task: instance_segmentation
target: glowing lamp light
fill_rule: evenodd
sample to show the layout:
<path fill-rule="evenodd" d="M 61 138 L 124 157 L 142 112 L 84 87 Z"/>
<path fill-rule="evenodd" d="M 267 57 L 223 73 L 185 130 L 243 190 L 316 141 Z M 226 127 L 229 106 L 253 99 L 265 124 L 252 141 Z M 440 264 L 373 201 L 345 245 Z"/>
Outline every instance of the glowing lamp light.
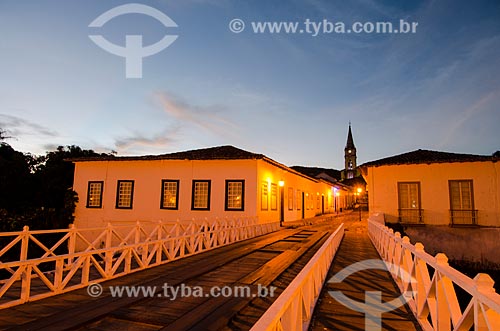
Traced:
<path fill-rule="evenodd" d="M 285 183 L 284 181 L 280 180 L 279 182 L 279 186 L 282 187 L 284 187 Z"/>
<path fill-rule="evenodd" d="M 360 188 L 357 188 L 358 195 L 359 194 L 361 194 L 362 190 L 363 189 L 359 187 Z"/>

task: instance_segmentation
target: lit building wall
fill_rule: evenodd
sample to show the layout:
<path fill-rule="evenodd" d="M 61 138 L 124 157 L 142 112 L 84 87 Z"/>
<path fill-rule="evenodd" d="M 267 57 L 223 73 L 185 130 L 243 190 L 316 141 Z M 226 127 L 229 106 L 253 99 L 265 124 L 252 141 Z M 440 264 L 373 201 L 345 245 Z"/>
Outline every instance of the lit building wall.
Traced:
<path fill-rule="evenodd" d="M 110 222 L 114 224 L 131 224 L 137 221 L 181 221 L 219 218 L 245 216 L 258 217 L 260 223 L 280 221 L 281 194 L 279 190 L 283 190 L 284 221 L 290 221 L 317 216 L 322 213 L 334 212 L 334 203 L 332 195 L 332 185 L 324 181 L 310 178 L 269 160 L 237 159 L 235 160 L 141 160 L 89 161 L 75 162 L 75 172 L 74 189 L 78 194 L 79 200 L 75 213 L 75 226 L 80 227 L 101 227 Z M 193 180 L 210 180 L 210 210 L 192 210 Z M 243 210 L 226 210 L 226 183 L 228 181 L 244 181 Z M 175 209 L 161 209 L 163 191 L 162 180 L 178 181 L 178 197 Z M 133 181 L 133 196 L 131 208 L 117 208 L 118 181 Z M 89 182 L 102 183 L 102 197 L 99 204 L 89 208 Z M 263 204 L 263 182 L 267 187 L 267 209 Z M 338 208 L 345 207 L 343 190 L 338 190 L 343 193 L 338 199 Z M 276 198 L 272 197 L 272 187 L 276 188 Z M 304 191 L 304 211 L 300 202 Z"/>
<path fill-rule="evenodd" d="M 256 216 L 255 209 L 256 201 L 255 172 L 256 160 L 154 160 L 148 161 L 107 161 L 75 162 L 75 173 L 74 190 L 78 193 L 79 199 L 75 213 L 76 225 L 86 227 L 101 226 L 111 222 L 123 224 L 139 221 L 167 221 L 199 219 L 220 217 L 247 216 Z M 225 211 L 225 200 L 226 180 L 245 180 L 244 211 Z M 193 180 L 210 180 L 210 210 L 192 210 L 192 190 Z M 160 209 L 162 190 L 162 181 L 164 180 L 179 180 L 178 193 L 178 209 Z M 134 188 L 132 209 L 116 209 L 117 186 L 118 180 L 134 180 Z M 87 208 L 87 193 L 89 181 L 100 181 L 104 182 L 101 208 Z"/>
<path fill-rule="evenodd" d="M 496 162 L 465 162 L 443 163 L 372 166 L 368 167 L 365 177 L 369 191 L 369 204 L 370 212 L 375 213 L 380 212 L 384 213 L 387 222 L 398 223 L 398 182 L 420 182 L 421 208 L 423 212 L 423 224 L 440 225 L 448 225 L 450 221 L 450 203 L 449 180 L 472 180 L 474 208 L 478 211 L 477 218 L 478 225 L 500 227 L 500 164 Z"/>

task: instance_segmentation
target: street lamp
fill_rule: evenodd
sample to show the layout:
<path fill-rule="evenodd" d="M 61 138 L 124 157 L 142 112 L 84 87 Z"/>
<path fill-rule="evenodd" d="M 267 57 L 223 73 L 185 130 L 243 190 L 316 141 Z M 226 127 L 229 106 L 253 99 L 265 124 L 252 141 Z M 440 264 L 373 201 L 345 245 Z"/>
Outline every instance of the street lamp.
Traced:
<path fill-rule="evenodd" d="M 361 194 L 362 190 L 361 186 L 360 188 L 359 186 L 357 189 L 357 195 L 359 215 L 359 221 L 361 221 L 362 220 L 361 215 L 361 205 L 359 201 L 359 198 Z"/>

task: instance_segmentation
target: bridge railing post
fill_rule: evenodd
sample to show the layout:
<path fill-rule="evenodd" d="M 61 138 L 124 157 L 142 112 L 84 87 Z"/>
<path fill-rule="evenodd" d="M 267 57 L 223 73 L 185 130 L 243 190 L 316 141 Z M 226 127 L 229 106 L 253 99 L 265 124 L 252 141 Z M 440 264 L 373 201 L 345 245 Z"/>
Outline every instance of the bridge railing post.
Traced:
<path fill-rule="evenodd" d="M 150 223 L 144 224 L 138 222 L 131 226 L 113 225 L 110 221 L 105 227 L 95 228 L 78 228 L 73 224 L 66 229 L 31 231 L 27 225 L 22 231 L 11 233 L 2 233 L 2 237 L 14 237 L 10 244 L 0 249 L 1 255 L 16 245 L 20 248 L 19 260 L 0 263 L 0 270 L 6 270 L 11 276 L 3 281 L 0 288 L 0 309 L 17 305 L 29 301 L 48 297 L 60 293 L 87 286 L 90 280 L 97 282 L 113 278 L 229 244 L 278 229 L 277 223 L 259 224 L 246 218 L 210 221 L 206 219 L 201 222 L 195 220 L 185 223 L 178 221 L 165 224 L 160 223 L 152 229 Z M 63 234 L 57 243 L 51 246 L 42 242 L 43 235 L 55 233 Z M 32 291 L 31 287 L 33 278 L 37 278 L 37 285 L 42 282 L 47 287 L 41 291 Z M 44 252 L 38 256 L 31 256 L 29 248 L 32 244 L 40 247 Z M 67 244 L 67 251 L 62 254 L 58 253 L 60 246 Z M 51 270 L 40 269 L 39 265 L 54 266 Z"/>
<path fill-rule="evenodd" d="M 384 225 L 372 220 L 368 221 L 369 236 L 381 257 L 387 264 L 396 283 L 402 292 L 406 293 L 411 289 L 408 299 L 408 304 L 420 324 L 424 330 L 468 330 L 473 327 L 477 330 L 500 331 L 500 295 L 495 292 L 493 286 L 493 280 L 487 274 L 479 274 L 473 280 L 450 266 L 446 255 L 439 253 L 434 257 L 425 252 L 424 247 L 420 242 L 412 246 L 408 237 L 402 238 Z M 471 296 L 470 302 L 460 302 L 455 289 L 460 288 Z M 430 267 L 434 272 L 429 272 Z"/>

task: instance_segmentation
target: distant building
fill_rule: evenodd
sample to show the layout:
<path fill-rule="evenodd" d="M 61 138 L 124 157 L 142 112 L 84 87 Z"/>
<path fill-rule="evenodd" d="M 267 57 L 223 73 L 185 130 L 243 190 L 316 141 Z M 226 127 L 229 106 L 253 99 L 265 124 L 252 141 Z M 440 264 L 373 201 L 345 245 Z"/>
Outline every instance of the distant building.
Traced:
<path fill-rule="evenodd" d="M 324 178 L 315 178 L 297 171 L 262 155 L 246 151 L 230 146 L 223 146 L 168 154 L 136 157 L 104 157 L 79 159 L 73 160 L 75 167 L 74 190 L 78 193 L 79 199 L 75 213 L 75 224 L 79 227 L 93 227 L 102 226 L 109 222 L 118 222 L 122 224 L 138 221 L 165 221 L 248 216 L 258 218 L 258 222 L 283 221 L 291 221 L 333 212 L 348 205 L 349 188 Z"/>
<path fill-rule="evenodd" d="M 449 153 L 424 150 L 419 150 L 366 163 L 361 168 L 368 185 L 370 210 L 374 212 L 384 212 L 387 222 L 401 222 L 407 224 L 422 224 L 464 226 L 500 226 L 500 158 L 489 156 Z"/>
<path fill-rule="evenodd" d="M 290 167 L 299 172 L 307 175 L 314 178 L 320 179 L 324 179 L 331 182 L 336 182 L 341 180 L 341 171 L 333 169 L 316 167 L 294 166 Z"/>

